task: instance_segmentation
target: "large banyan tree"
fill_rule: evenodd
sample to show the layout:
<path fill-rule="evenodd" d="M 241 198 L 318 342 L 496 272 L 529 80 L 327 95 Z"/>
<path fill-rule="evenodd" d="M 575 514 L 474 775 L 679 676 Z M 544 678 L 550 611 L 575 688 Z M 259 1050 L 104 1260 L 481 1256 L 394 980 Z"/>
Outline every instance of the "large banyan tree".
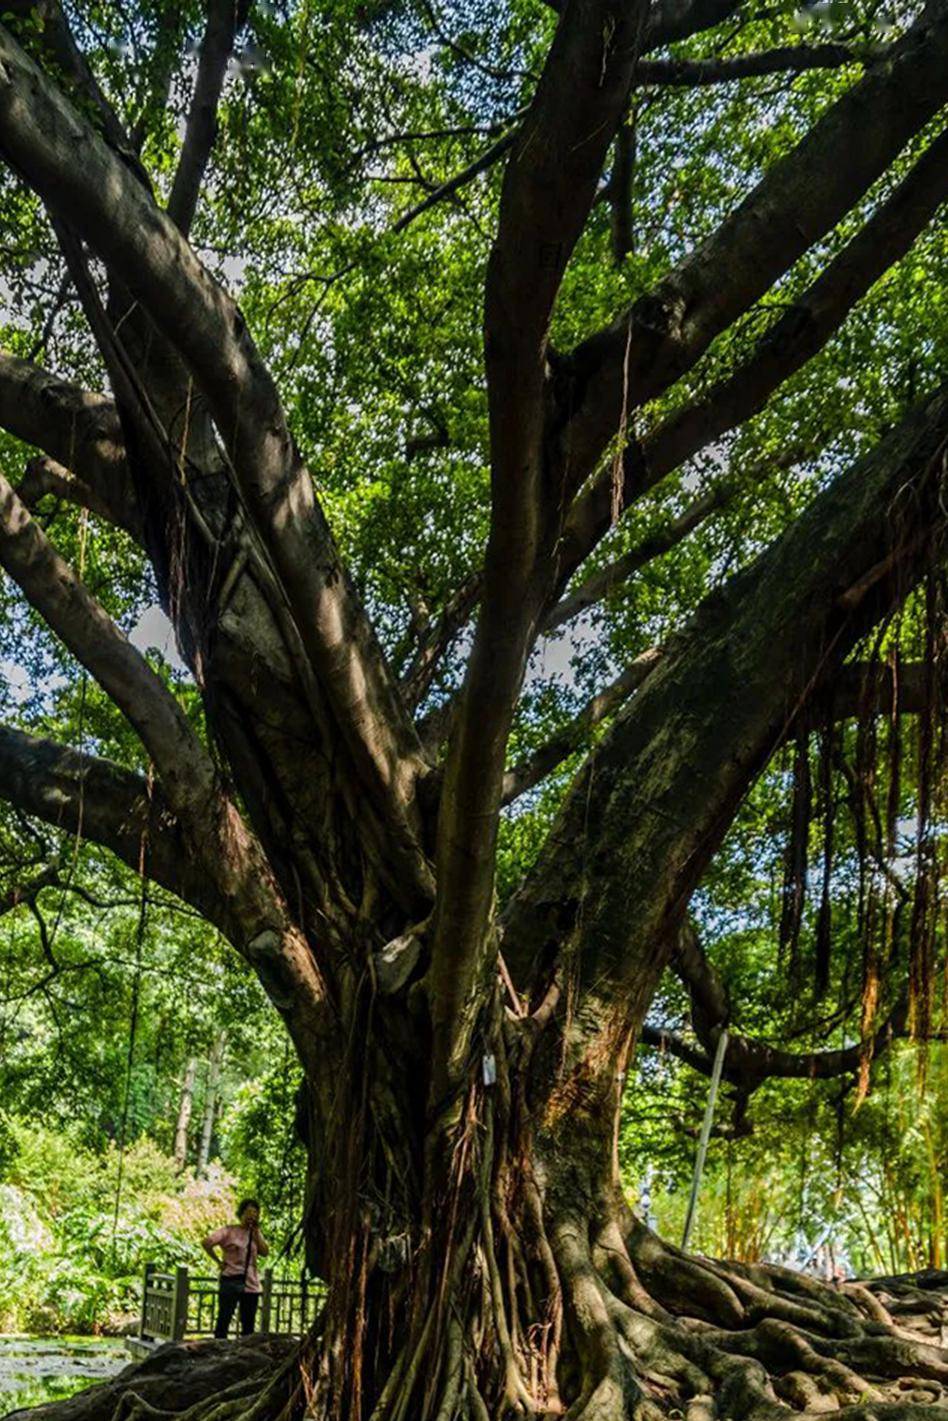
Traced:
<path fill-rule="evenodd" d="M 115 1415 L 231 1417 L 414 1421 L 538 1414 L 601 1421 L 625 1417 L 937 1416 L 948 1353 L 904 1333 L 870 1292 L 690 1256 L 659 1240 L 630 1210 L 617 1179 L 616 1130 L 626 1071 L 666 967 L 688 982 L 696 1039 L 668 1041 L 703 1070 L 730 1025 L 725 1077 L 747 1092 L 770 1075 L 859 1075 L 893 1036 L 930 1032 L 939 932 L 941 678 L 948 390 L 938 384 L 946 238 L 937 216 L 948 191 L 948 5 L 756 7 L 745 0 L 499 0 L 248 5 L 242 0 L 121 6 L 6 0 L 0 30 L 0 92 L 6 353 L 0 354 L 0 557 L 20 620 L 39 617 L 102 697 L 79 745 L 57 742 L 14 715 L 0 733 L 0 794 L 16 818 L 104 848 L 202 914 L 251 965 L 289 1033 L 305 1075 L 297 1122 L 309 1149 L 305 1247 L 330 1291 L 318 1331 L 274 1376 L 151 1408 L 132 1388 Z M 774 953 L 799 988 L 803 959 L 815 961 L 816 995 L 832 974 L 834 864 L 842 851 L 857 867 L 864 964 L 854 1036 L 842 1050 L 784 1050 L 740 1032 L 740 1016 L 695 933 L 693 901 L 743 802 L 765 774 L 784 787 L 786 852 Z M 156 587 L 189 673 L 176 678 L 131 644 L 124 607 L 136 580 Z M 546 648 L 576 626 L 601 634 L 577 679 L 555 694 L 538 681 Z M 108 738 L 105 697 L 131 729 Z"/>

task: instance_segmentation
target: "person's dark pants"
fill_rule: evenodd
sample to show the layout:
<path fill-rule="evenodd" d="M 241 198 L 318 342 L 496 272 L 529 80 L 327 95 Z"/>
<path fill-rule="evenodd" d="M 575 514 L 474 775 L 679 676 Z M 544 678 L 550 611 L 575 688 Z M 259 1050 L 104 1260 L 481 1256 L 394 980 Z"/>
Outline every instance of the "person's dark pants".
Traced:
<path fill-rule="evenodd" d="M 260 1294 L 247 1292 L 239 1279 L 233 1280 L 221 1278 L 219 1286 L 217 1315 L 214 1336 L 218 1338 L 227 1338 L 235 1311 L 239 1308 L 241 1335 L 245 1336 L 254 1333 L 256 1315 Z"/>

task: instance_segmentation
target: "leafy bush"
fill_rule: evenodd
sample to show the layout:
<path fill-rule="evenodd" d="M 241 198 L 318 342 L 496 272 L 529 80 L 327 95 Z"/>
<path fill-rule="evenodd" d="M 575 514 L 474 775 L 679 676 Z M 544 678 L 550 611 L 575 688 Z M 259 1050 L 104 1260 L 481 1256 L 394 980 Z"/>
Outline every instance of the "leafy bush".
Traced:
<path fill-rule="evenodd" d="M 202 1264 L 201 1238 L 216 1224 L 234 1215 L 235 1193 L 231 1178 L 218 1168 L 202 1181 L 182 1171 L 145 1136 L 128 1147 L 122 1160 L 114 1144 L 101 1156 L 82 1146 L 72 1134 L 0 1116 L 0 1143 L 5 1181 L 0 1187 L 0 1330 L 38 1333 L 115 1331 L 129 1325 L 137 1314 L 141 1276 L 146 1262 Z"/>

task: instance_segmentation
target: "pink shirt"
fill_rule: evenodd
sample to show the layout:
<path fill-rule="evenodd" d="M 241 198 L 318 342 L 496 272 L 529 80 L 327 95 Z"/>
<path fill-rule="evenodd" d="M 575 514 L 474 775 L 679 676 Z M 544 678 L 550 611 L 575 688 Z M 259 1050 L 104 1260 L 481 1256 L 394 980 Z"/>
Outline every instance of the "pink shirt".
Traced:
<path fill-rule="evenodd" d="M 208 1235 L 207 1242 L 213 1246 L 220 1246 L 224 1255 L 224 1265 L 222 1271 L 224 1277 L 241 1277 L 244 1273 L 248 1243 L 250 1236 L 249 1232 L 245 1227 L 238 1225 L 222 1226 Z M 247 1269 L 245 1288 L 248 1293 L 260 1293 L 261 1287 L 257 1267 L 257 1246 L 251 1249 L 250 1263 Z"/>

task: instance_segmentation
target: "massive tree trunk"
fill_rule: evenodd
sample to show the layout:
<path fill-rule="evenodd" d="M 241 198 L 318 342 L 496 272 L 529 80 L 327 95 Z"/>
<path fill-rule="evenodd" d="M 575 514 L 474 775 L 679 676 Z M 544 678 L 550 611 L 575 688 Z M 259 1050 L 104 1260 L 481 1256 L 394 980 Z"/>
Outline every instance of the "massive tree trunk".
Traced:
<path fill-rule="evenodd" d="M 715 24 L 732 8 L 574 0 L 565 10 L 528 114 L 511 145 L 485 292 L 485 365 L 490 419 L 492 518 L 468 677 L 448 715 L 443 759 L 428 753 L 337 551 L 270 377 L 237 308 L 185 241 L 214 132 L 208 123 L 241 11 L 212 4 L 194 107 L 168 213 L 159 208 L 52 2 L 28 33 L 41 67 L 0 29 L 0 154 L 46 204 L 113 388 L 114 404 L 6 357 L 0 360 L 0 420 L 49 456 L 16 491 L 0 477 L 0 561 L 53 630 L 125 713 L 153 763 L 154 778 L 8 730 L 0 731 L 0 794 L 24 812 L 91 837 L 200 908 L 253 967 L 290 1033 L 305 1074 L 298 1121 L 310 1155 L 304 1226 L 309 1263 L 330 1285 L 321 1325 L 275 1376 L 246 1375 L 221 1395 L 162 1395 L 157 1413 L 130 1376 L 108 1419 L 187 1413 L 189 1421 L 306 1416 L 324 1421 L 445 1421 L 533 1413 L 596 1421 L 676 1415 L 768 1420 L 838 1406 L 885 1416 L 895 1379 L 907 1374 L 940 1398 L 948 1355 L 899 1331 L 878 1301 L 857 1287 L 837 1293 L 775 1269 L 739 1269 L 684 1255 L 655 1237 L 628 1212 L 617 1171 L 616 1134 L 626 1070 L 661 975 L 675 950 L 690 898 L 753 779 L 870 628 L 899 604 L 941 554 L 948 394 L 936 391 L 867 457 L 842 474 L 758 560 L 707 600 L 677 637 L 642 660 L 607 699 L 613 722 L 579 771 L 531 874 L 502 911 L 494 887 L 500 806 L 531 774 L 510 775 L 506 750 L 528 658 L 541 629 L 568 615 L 556 599 L 617 508 L 746 412 L 729 384 L 654 435 L 655 465 L 631 433 L 630 411 L 663 391 L 848 212 L 948 98 L 948 14 L 932 3 L 880 66 L 850 88 L 709 240 L 611 327 L 565 356 L 550 351 L 547 331 L 566 265 L 586 223 L 644 48 Z M 145 548 L 202 698 L 209 750 L 167 687 L 128 644 L 30 516 L 27 505 L 51 489 L 108 519 Z M 816 334 L 754 354 L 753 408 L 820 345 L 879 272 L 879 242 L 858 234 L 812 297 Z M 892 261 L 905 250 L 944 194 L 944 166 L 923 157 L 873 220 Z M 45 71 L 48 66 L 101 114 L 96 132 Z M 543 761 L 550 768 L 573 748 L 569 735 Z M 603 474 L 598 461 L 612 439 L 617 457 Z"/>

